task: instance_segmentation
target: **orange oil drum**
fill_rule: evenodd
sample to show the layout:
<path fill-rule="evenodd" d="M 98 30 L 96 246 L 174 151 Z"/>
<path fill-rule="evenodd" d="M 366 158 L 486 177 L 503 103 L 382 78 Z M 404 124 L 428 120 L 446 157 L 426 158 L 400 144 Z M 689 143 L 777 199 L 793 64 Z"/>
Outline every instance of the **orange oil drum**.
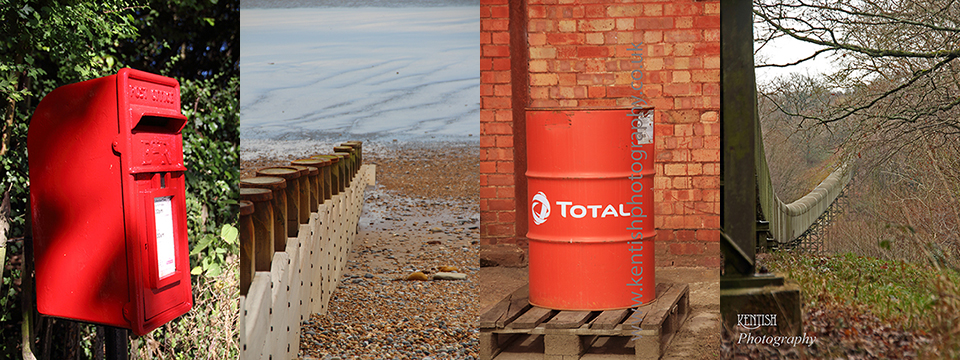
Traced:
<path fill-rule="evenodd" d="M 648 303 L 655 298 L 654 251 L 655 232 L 653 207 L 654 166 L 653 109 L 607 108 L 552 109 L 527 109 L 526 115 L 528 203 L 529 277 L 529 300 L 532 305 L 558 310 L 602 310 L 628 308 Z"/>

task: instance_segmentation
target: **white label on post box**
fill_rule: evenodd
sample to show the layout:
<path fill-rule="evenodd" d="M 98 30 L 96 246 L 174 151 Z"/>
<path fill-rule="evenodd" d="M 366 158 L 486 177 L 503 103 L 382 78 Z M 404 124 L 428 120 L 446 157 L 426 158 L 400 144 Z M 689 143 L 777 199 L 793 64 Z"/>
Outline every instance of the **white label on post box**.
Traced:
<path fill-rule="evenodd" d="M 156 243 L 158 267 L 158 274 L 161 279 L 176 272 L 175 258 L 172 204 L 172 196 L 154 198 L 154 207 L 156 227 Z"/>

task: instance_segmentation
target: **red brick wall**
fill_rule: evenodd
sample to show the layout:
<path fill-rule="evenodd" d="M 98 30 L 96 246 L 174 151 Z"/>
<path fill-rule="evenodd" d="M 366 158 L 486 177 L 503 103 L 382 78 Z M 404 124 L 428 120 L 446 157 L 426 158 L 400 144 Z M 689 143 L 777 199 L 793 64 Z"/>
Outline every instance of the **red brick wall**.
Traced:
<path fill-rule="evenodd" d="M 507 0 L 482 0 L 480 8 L 481 26 L 481 105 L 480 180 L 481 234 L 484 244 L 494 245 L 502 243 L 515 244 L 517 237 L 517 216 L 515 164 L 514 159 L 515 149 L 513 96 L 511 68 L 510 7 Z"/>
<path fill-rule="evenodd" d="M 657 156 L 655 187 L 658 264 L 719 266 L 719 82 L 720 78 L 719 33 L 719 1 L 660 1 L 638 0 L 629 3 L 598 0 L 526 0 L 526 4 L 513 4 L 514 11 L 525 10 L 526 44 L 510 43 L 510 8 L 506 0 L 481 0 L 481 7 L 481 243 L 485 245 L 509 243 L 525 246 L 526 208 L 526 194 L 516 190 L 525 181 L 519 168 L 526 163 L 517 138 L 522 135 L 522 112 L 516 113 L 516 106 L 549 107 L 622 106 L 631 105 L 631 95 L 641 96 L 654 106 Z M 633 70 L 643 71 L 643 93 L 631 88 Z M 518 77 L 516 59 L 527 54 L 526 78 Z M 638 58 L 633 44 L 641 44 L 642 63 L 630 63 Z M 527 80 L 527 93 L 520 96 L 516 84 Z M 518 96 L 530 98 L 518 104 Z"/>

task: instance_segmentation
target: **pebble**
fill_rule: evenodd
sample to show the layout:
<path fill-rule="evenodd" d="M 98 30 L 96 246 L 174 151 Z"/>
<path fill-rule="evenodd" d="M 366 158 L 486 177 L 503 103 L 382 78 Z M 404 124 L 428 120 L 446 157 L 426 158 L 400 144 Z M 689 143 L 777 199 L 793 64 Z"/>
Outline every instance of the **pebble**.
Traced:
<path fill-rule="evenodd" d="M 445 149 L 412 149 L 365 156 L 364 162 L 377 162 L 377 189 L 367 189 L 359 234 L 350 253 L 341 286 L 333 292 L 326 315 L 313 314 L 302 326 L 300 357 L 323 359 L 478 359 L 479 347 L 477 324 L 477 294 L 479 287 L 474 277 L 467 277 L 479 269 L 477 249 L 479 211 L 477 202 L 479 161 L 476 147 L 449 147 Z M 386 281 L 411 274 L 421 269 L 449 270 L 448 266 L 457 270 L 434 272 L 433 277 L 443 272 L 466 278 L 459 281 Z M 434 246 L 426 245 L 427 240 L 436 242 Z M 462 224 L 457 219 L 471 219 Z M 426 271 L 418 271 L 428 278 Z"/>
<path fill-rule="evenodd" d="M 467 278 L 467 274 L 448 272 L 439 272 L 433 275 L 433 280 L 464 280 Z"/>
<path fill-rule="evenodd" d="M 427 275 L 420 271 L 416 271 L 408 275 L 404 278 L 404 280 L 411 281 L 424 281 L 428 280 L 428 279 Z"/>

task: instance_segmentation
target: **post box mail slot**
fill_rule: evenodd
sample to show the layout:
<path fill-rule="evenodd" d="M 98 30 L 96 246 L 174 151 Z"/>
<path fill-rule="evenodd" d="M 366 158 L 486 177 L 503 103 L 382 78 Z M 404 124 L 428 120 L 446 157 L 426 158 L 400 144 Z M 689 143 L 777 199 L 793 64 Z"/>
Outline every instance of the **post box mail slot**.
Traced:
<path fill-rule="evenodd" d="M 192 300 L 189 271 L 183 152 L 181 131 L 187 119 L 180 111 L 180 87 L 175 79 L 130 69 L 123 69 L 114 75 L 59 87 L 43 98 L 31 121 L 27 140 L 31 188 L 30 192 L 38 310 L 41 314 L 131 329 L 135 334 L 142 335 L 191 310 Z"/>

